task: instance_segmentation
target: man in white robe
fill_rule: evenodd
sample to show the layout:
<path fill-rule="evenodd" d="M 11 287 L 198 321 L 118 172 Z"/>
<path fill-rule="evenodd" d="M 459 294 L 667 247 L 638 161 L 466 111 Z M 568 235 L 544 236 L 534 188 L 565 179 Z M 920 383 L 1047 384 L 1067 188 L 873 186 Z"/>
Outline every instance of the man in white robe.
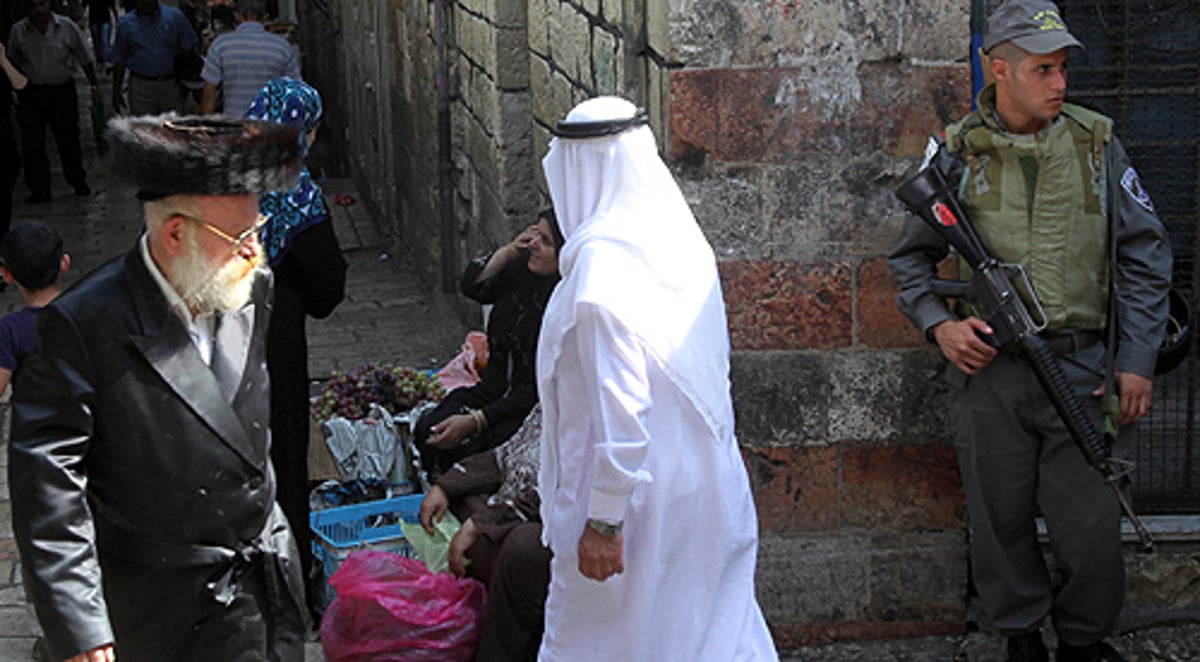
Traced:
<path fill-rule="evenodd" d="M 622 98 L 602 97 L 579 104 L 560 124 L 542 166 L 566 242 L 559 258 L 563 279 L 548 304 L 540 336 L 537 369 L 545 422 L 540 479 L 544 540 L 554 554 L 540 660 L 707 661 L 777 660 L 777 654 L 755 596 L 757 520 L 747 475 L 736 441 L 729 387 L 729 340 L 715 258 L 657 150 L 644 115 Z"/>

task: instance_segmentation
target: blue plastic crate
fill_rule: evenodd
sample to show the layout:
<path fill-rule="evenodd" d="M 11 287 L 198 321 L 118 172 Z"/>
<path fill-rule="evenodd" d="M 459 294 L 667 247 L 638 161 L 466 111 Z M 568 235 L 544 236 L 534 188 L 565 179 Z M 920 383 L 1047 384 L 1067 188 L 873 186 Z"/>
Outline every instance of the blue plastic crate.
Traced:
<path fill-rule="evenodd" d="M 310 526 L 314 533 L 327 543 L 336 548 L 354 547 L 362 543 L 370 543 L 404 536 L 398 520 L 413 524 L 418 523 L 419 507 L 425 495 L 413 494 L 380 500 L 314 511 L 310 515 Z"/>
<path fill-rule="evenodd" d="M 404 537 L 399 520 L 412 524 L 419 523 L 419 506 L 425 495 L 415 494 L 315 511 L 310 514 L 310 526 L 314 534 L 312 550 L 323 579 L 317 586 L 317 607 L 323 613 L 335 596 L 335 592 L 328 584 L 328 580 L 352 552 L 364 549 L 393 552 L 410 558 L 415 557 L 414 550 Z"/>

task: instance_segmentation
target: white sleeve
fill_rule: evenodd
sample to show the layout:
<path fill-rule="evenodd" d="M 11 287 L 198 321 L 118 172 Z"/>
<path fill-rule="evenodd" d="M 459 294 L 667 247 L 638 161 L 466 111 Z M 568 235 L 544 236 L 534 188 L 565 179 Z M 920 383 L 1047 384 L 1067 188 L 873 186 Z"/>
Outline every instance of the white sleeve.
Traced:
<path fill-rule="evenodd" d="M 614 522 L 623 520 L 633 491 L 639 482 L 648 482 L 652 477 L 643 467 L 648 452 L 649 436 L 646 426 L 646 416 L 652 403 L 647 375 L 646 355 L 637 339 L 606 310 L 587 304 L 580 304 L 574 332 L 587 390 L 586 405 L 596 442 L 588 517 Z"/>

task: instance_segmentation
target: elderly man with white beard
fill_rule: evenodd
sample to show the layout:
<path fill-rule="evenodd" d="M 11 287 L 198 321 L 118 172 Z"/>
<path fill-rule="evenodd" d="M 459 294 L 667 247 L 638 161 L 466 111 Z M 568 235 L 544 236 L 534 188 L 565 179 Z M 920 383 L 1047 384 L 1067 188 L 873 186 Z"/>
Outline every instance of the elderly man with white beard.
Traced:
<path fill-rule="evenodd" d="M 542 501 L 543 539 L 553 553 L 540 660 L 572 662 L 593 660 L 730 662 L 773 661 L 778 657 L 755 595 L 757 520 L 746 471 L 738 448 L 729 386 L 729 338 L 715 257 L 657 149 L 645 115 L 623 98 L 601 97 L 581 103 L 559 124 L 542 166 L 565 240 L 560 256 L 561 281 L 547 305 L 539 341 L 537 371 L 544 418 L 539 484 Z"/>
<path fill-rule="evenodd" d="M 16 385 L 9 469 L 14 526 L 27 588 L 54 660 L 302 660 L 307 618 L 295 542 L 275 499 L 275 477 L 269 461 L 269 387 L 264 357 L 271 288 L 270 272 L 261 267 L 259 193 L 292 187 L 299 172 L 297 130 L 272 122 L 143 116 L 112 121 L 109 135 L 114 147 L 114 168 L 141 190 L 146 229 L 131 251 L 96 270 L 38 314 L 38 348 Z"/>

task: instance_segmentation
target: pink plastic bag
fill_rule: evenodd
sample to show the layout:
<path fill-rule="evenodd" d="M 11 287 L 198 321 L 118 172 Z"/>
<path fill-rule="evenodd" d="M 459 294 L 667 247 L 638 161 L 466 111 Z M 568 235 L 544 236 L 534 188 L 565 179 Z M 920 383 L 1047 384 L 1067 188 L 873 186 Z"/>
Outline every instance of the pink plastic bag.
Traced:
<path fill-rule="evenodd" d="M 448 574 L 431 574 L 422 562 L 389 552 L 365 550 L 351 553 L 328 581 L 338 594 L 325 613 L 320 628 L 324 652 L 328 662 L 370 661 L 377 662 L 430 660 L 470 662 L 477 646 L 485 600 L 485 588 L 480 582 L 469 578 L 458 579 Z"/>
<path fill-rule="evenodd" d="M 471 331 L 467 335 L 461 352 L 448 362 L 438 373 L 439 379 L 447 392 L 461 387 L 474 385 L 481 379 L 479 374 L 488 361 L 489 352 L 486 333 L 478 331 Z"/>

